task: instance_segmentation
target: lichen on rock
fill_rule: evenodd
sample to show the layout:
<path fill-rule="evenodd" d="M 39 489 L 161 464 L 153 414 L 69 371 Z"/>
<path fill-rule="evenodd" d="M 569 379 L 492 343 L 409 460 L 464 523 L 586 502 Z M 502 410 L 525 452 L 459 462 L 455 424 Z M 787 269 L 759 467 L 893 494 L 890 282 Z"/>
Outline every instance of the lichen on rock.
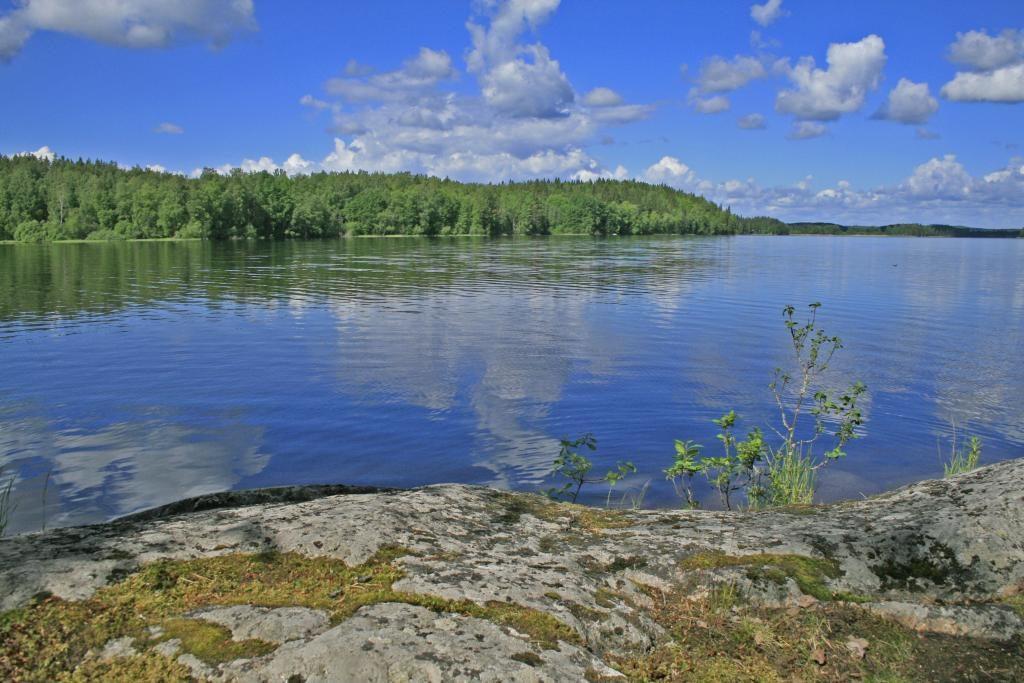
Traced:
<path fill-rule="evenodd" d="M 661 677 L 681 680 L 800 677 L 810 671 L 836 679 L 854 675 L 916 678 L 927 660 L 952 651 L 969 663 L 973 652 L 1010 678 L 1024 674 L 1018 597 L 1024 588 L 1024 461 L 1002 463 L 949 479 L 918 484 L 875 498 L 832 505 L 751 513 L 677 510 L 600 510 L 476 486 L 440 485 L 405 491 L 329 488 L 215 496 L 113 523 L 18 536 L 0 544 L 0 677 L 11 680 L 117 676 L 128 670 L 162 681 L 184 676 L 225 680 L 441 680 L 590 680 Z M 822 623 L 845 638 L 818 640 Z"/>

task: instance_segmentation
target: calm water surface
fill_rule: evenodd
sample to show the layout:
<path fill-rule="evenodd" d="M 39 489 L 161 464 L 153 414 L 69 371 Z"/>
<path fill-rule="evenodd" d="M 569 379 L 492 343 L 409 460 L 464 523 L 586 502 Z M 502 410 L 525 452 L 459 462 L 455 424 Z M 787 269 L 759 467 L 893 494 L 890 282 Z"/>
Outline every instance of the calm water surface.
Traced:
<path fill-rule="evenodd" d="M 561 437 L 592 430 L 598 438 L 597 470 L 629 458 L 641 469 L 625 488 L 651 483 L 645 505 L 674 503 L 660 472 L 670 463 L 674 437 L 714 444 L 712 418 L 735 406 L 744 428 L 765 423 L 774 413 L 766 385 L 773 367 L 787 361 L 787 336 L 779 315 L 783 305 L 823 301 L 822 322 L 847 343 L 834 369 L 837 381 L 861 379 L 870 386 L 864 435 L 821 481 L 821 500 L 868 494 L 942 472 L 936 446 L 949 435 L 951 421 L 983 438 L 985 462 L 1024 455 L 1024 240 L 733 237 L 717 238 L 486 240 L 424 241 L 409 239 L 263 244 L 146 243 L 0 247 L 0 465 L 16 475 L 13 531 L 94 522 L 203 492 L 296 483 L 333 482 L 406 486 L 454 480 L 530 490 L 542 486 Z"/>

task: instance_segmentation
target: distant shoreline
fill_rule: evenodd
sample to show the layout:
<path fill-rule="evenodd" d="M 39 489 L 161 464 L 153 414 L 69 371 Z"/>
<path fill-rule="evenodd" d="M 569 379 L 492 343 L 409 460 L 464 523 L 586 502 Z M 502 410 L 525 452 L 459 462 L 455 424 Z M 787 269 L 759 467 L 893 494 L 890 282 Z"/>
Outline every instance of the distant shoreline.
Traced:
<path fill-rule="evenodd" d="M 685 238 L 689 237 L 710 238 L 733 237 L 869 237 L 923 239 L 1024 239 L 1024 232 L 1011 229 L 994 229 L 970 228 L 975 234 L 897 234 L 880 231 L 872 232 L 870 228 L 853 231 L 823 232 L 752 233 L 729 234 L 661 233 L 641 235 L 625 234 L 594 235 L 586 233 L 562 233 L 543 235 L 433 235 L 389 234 L 385 235 L 365 234 L 312 238 L 287 238 L 277 239 L 243 238 L 213 239 L 192 237 L 86 239 L 67 239 L 36 242 L 27 242 L 15 240 L 0 240 L 0 245 L 34 246 L 80 244 L 155 243 L 177 243 L 202 242 L 214 244 L 247 243 L 327 242 L 337 240 L 422 239 L 434 240 L 479 239 L 484 240 L 586 238 L 602 239 L 621 238 Z"/>

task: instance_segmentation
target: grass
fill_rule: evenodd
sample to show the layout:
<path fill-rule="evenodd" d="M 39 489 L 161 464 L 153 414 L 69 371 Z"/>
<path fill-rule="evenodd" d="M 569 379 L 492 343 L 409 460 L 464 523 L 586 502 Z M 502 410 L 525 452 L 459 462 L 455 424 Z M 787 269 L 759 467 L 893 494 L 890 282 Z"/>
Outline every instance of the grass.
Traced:
<path fill-rule="evenodd" d="M 648 614 L 665 629 L 669 637 L 651 651 L 611 657 L 609 663 L 627 675 L 630 680 L 722 683 L 738 681 L 817 681 L 1020 680 L 1024 674 L 1024 660 L 1018 644 L 1002 644 L 950 636 L 922 636 L 893 622 L 874 616 L 853 605 L 830 603 L 811 609 L 794 610 L 762 608 L 746 603 L 734 585 L 724 584 L 698 599 L 681 592 L 647 591 L 654 604 Z M 868 641 L 867 652 L 862 659 L 845 644 L 856 637 Z"/>
<path fill-rule="evenodd" d="M 746 568 L 747 577 L 755 581 L 767 581 L 780 585 L 785 584 L 788 579 L 792 579 L 803 593 L 822 601 L 863 602 L 866 598 L 852 594 L 833 591 L 827 584 L 828 580 L 838 578 L 843 574 L 834 560 L 791 554 L 758 554 L 739 556 L 733 556 L 715 552 L 696 554 L 686 559 L 680 565 L 685 570 L 708 570 L 727 567 L 737 567 Z"/>
<path fill-rule="evenodd" d="M 816 473 L 812 457 L 803 457 L 798 451 L 780 451 L 772 461 L 768 474 L 770 483 L 769 491 L 770 499 L 769 503 L 772 507 L 783 506 L 806 506 L 812 504 L 816 486 Z"/>
<path fill-rule="evenodd" d="M 972 436 L 969 440 L 966 448 L 957 444 L 957 431 L 954 429 L 953 433 L 951 451 L 948 461 L 943 464 L 944 477 L 948 478 L 960 474 L 972 471 L 979 466 L 982 447 L 981 440 L 976 436 Z"/>
<path fill-rule="evenodd" d="M 393 590 L 392 584 L 404 575 L 394 560 L 408 552 L 400 548 L 385 548 L 361 565 L 351 566 L 332 558 L 311 558 L 291 553 L 236 554 L 190 560 L 160 560 L 95 593 L 91 598 L 74 602 L 47 596 L 28 606 L 0 614 L 0 680 L 73 680 L 100 666 L 111 668 L 110 676 L 93 676 L 105 680 L 142 680 L 160 677 L 120 675 L 114 667 L 147 667 L 157 670 L 177 671 L 172 660 L 162 661 L 151 647 L 166 639 L 180 638 L 184 650 L 213 665 L 228 659 L 256 656 L 273 650 L 273 645 L 259 641 L 231 641 L 229 632 L 219 626 L 187 617 L 192 611 L 209 606 L 252 605 L 269 607 L 300 606 L 325 610 L 336 624 L 366 605 L 393 602 L 420 606 L 441 613 L 449 613 L 481 618 L 516 629 L 544 648 L 556 648 L 559 641 L 581 642 L 575 631 L 549 614 L 511 603 L 492 602 L 482 605 L 466 600 L 454 600 Z M 141 659 L 128 663 L 99 665 L 90 656 L 111 639 L 132 636 Z M 150 626 L 159 626 L 165 635 L 155 639 L 148 634 Z"/>
<path fill-rule="evenodd" d="M 208 664 L 214 665 L 231 661 L 256 657 L 272 652 L 277 647 L 272 643 L 256 639 L 233 641 L 231 631 L 223 626 L 199 619 L 176 618 L 164 621 L 161 625 L 164 631 L 162 640 L 179 639 L 183 650 L 192 654 Z"/>
<path fill-rule="evenodd" d="M 497 520 L 507 524 L 518 523 L 523 514 L 528 514 L 542 521 L 564 523 L 571 528 L 579 528 L 589 532 L 598 532 L 602 530 L 626 528 L 633 525 L 625 511 L 596 508 L 572 503 L 551 501 L 537 495 L 501 493 L 501 513 Z"/>

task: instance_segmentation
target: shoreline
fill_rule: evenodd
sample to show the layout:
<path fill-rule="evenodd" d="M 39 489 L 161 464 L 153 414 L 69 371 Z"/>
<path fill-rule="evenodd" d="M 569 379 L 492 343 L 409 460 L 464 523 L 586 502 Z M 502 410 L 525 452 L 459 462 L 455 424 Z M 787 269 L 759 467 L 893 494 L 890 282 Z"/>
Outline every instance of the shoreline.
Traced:
<path fill-rule="evenodd" d="M 865 500 L 752 513 L 678 510 L 606 510 L 550 501 L 540 496 L 458 484 L 369 492 L 361 488 L 288 487 L 202 496 L 108 523 L 22 535 L 0 541 L 0 595 L 6 624 L 20 624 L 0 656 L 0 669 L 33 643 L 53 637 L 54 623 L 63 623 L 77 644 L 61 663 L 62 671 L 99 671 L 107 678 L 148 666 L 208 680 L 373 680 L 471 677 L 468 671 L 492 671 L 496 680 L 642 680 L 661 670 L 688 671 L 699 680 L 733 680 L 755 672 L 763 678 L 822 673 L 828 678 L 883 674 L 914 679 L 928 676 L 919 668 L 946 656 L 968 676 L 979 666 L 1002 666 L 1008 681 L 1024 672 L 1024 486 L 1024 460 L 1011 460 L 948 479 L 922 482 Z M 121 621 L 99 623 L 90 615 L 130 608 Z M 813 647 L 813 624 L 828 624 L 832 636 Z M 216 646 L 194 639 L 201 630 Z M 686 633 L 687 650 L 675 640 Z"/>

